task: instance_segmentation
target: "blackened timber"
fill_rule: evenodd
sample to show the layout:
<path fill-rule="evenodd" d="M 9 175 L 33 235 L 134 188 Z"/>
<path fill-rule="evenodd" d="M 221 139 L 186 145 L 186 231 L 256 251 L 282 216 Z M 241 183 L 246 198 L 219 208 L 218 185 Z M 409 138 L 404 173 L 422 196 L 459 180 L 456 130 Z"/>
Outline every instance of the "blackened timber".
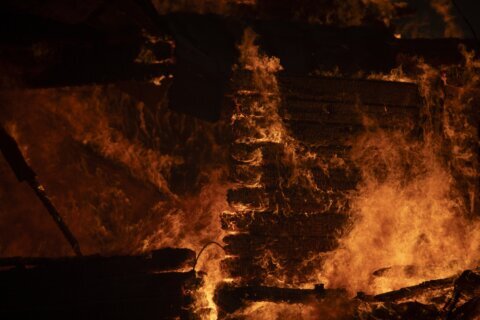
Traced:
<path fill-rule="evenodd" d="M 250 255 L 263 255 L 266 249 L 276 253 L 280 256 L 289 257 L 304 257 L 309 254 L 329 251 L 336 247 L 337 243 L 335 234 L 321 234 L 313 236 L 291 235 L 263 235 L 239 234 L 224 237 L 223 241 L 225 242 L 224 249 L 230 254 L 235 255 L 248 253 Z"/>
<path fill-rule="evenodd" d="M 334 303 L 338 308 L 339 304 L 354 311 L 348 319 L 356 318 L 369 319 L 446 319 L 450 320 L 471 319 L 476 319 L 479 314 L 480 299 L 478 297 L 480 290 L 480 277 L 477 271 L 466 270 L 459 276 L 427 281 L 420 284 L 373 296 L 359 292 L 353 299 L 349 298 L 343 289 L 326 289 L 320 284 L 311 289 L 283 288 L 253 284 L 244 286 L 225 283 L 218 287 L 215 294 L 215 300 L 223 313 L 230 314 L 254 302 L 298 303 L 318 307 L 322 311 L 322 303 Z"/>
<path fill-rule="evenodd" d="M 281 149 L 281 145 L 267 142 L 260 143 L 254 143 L 250 144 L 244 143 L 233 143 L 231 150 L 231 156 L 234 165 L 240 164 L 249 165 L 254 165 L 259 166 L 265 164 L 273 163 L 277 162 L 278 156 L 282 151 Z M 348 158 L 348 155 L 351 149 L 351 146 L 339 145 L 332 142 L 324 145 L 308 146 L 309 151 L 314 152 L 320 159 L 330 159 L 336 156 L 344 160 L 349 168 L 351 162 Z"/>
<path fill-rule="evenodd" d="M 370 105 L 363 103 L 348 103 L 326 102 L 315 100 L 306 100 L 290 98 L 285 100 L 286 110 L 285 119 L 290 122 L 305 121 L 326 124 L 363 124 L 365 116 L 372 119 L 382 126 L 394 126 L 408 121 L 418 123 L 419 119 L 419 107 L 408 107 L 388 105 Z"/>
<path fill-rule="evenodd" d="M 227 194 L 227 200 L 231 205 L 239 207 L 245 206 L 251 209 L 262 211 L 272 211 L 298 213 L 318 213 L 335 211 L 340 213 L 344 213 L 348 207 L 345 193 L 337 190 L 320 190 L 316 191 L 312 190 L 307 186 L 303 187 L 298 185 L 291 187 L 282 189 L 274 188 L 267 190 L 260 188 L 248 188 L 230 189 Z M 290 208 L 284 207 L 289 204 Z"/>
<path fill-rule="evenodd" d="M 193 301 L 192 292 L 198 288 L 200 281 L 191 269 L 195 254 L 190 249 L 169 249 L 158 250 L 141 256 L 100 257 L 96 256 L 52 259 L 40 258 L 13 258 L 1 260 L 0 282 L 2 283 L 2 299 L 0 299 L 0 318 L 5 319 L 28 319 L 32 318 L 69 319 L 190 319 L 192 315 Z"/>
<path fill-rule="evenodd" d="M 459 49 L 460 44 L 464 46 L 469 50 L 478 50 L 478 40 L 472 39 L 440 38 L 442 39 L 402 39 L 391 42 L 391 48 L 400 58 L 400 62 L 402 56 L 413 56 L 422 57 L 426 63 L 435 66 L 460 64 L 464 62 L 464 57 Z"/>
<path fill-rule="evenodd" d="M 252 235 L 279 236 L 285 235 L 298 236 L 316 236 L 328 234 L 338 234 L 344 225 L 349 219 L 347 215 L 332 212 L 326 213 L 308 215 L 300 214 L 285 215 L 269 212 L 253 212 L 249 214 L 236 214 L 234 215 L 225 213 L 221 215 L 222 226 L 224 230 L 236 232 L 247 232 Z"/>
<path fill-rule="evenodd" d="M 222 270 L 228 271 L 230 277 L 234 279 L 240 285 L 250 285 L 273 284 L 277 285 L 281 283 L 285 284 L 284 279 L 294 279 L 299 283 L 307 283 L 311 282 L 311 271 L 323 263 L 324 259 L 321 255 L 316 254 L 308 256 L 300 255 L 291 257 L 283 256 L 278 256 L 269 254 L 265 257 L 265 253 L 260 255 L 238 256 L 231 256 L 223 260 L 221 264 Z"/>
<path fill-rule="evenodd" d="M 386 301 L 391 302 L 398 301 L 415 297 L 422 295 L 420 294 L 431 293 L 435 290 L 444 290 L 453 288 L 454 282 L 456 277 L 450 277 L 448 278 L 427 281 L 417 285 L 399 289 L 399 290 L 389 292 L 381 294 L 375 296 L 375 299 L 379 301 L 386 302 Z"/>
<path fill-rule="evenodd" d="M 251 165 L 261 165 L 266 162 L 274 162 L 278 158 L 278 154 L 282 151 L 282 146 L 278 144 L 269 142 L 255 143 L 250 144 L 244 143 L 239 143 L 237 142 L 232 145 L 231 152 L 231 156 L 235 163 L 233 164 L 241 163 Z M 237 128 L 233 128 L 234 131 Z"/>
<path fill-rule="evenodd" d="M 299 303 L 306 303 L 315 299 L 336 298 L 347 299 L 346 295 L 346 291 L 339 289 L 324 289 L 323 285 L 319 285 L 312 289 L 298 289 L 280 288 L 263 286 L 237 287 L 226 284 L 224 284 L 217 289 L 215 295 L 215 301 L 220 308 L 224 311 L 231 313 L 239 309 L 247 303 L 250 302 L 267 301 L 276 302 Z"/>
<path fill-rule="evenodd" d="M 470 50 L 476 49 L 476 41 L 469 39 L 432 39 L 428 40 L 420 39 L 396 39 L 388 28 L 380 26 L 369 26 L 340 28 L 332 26 L 325 26 L 294 22 L 288 22 L 277 20 L 269 21 L 253 21 L 254 29 L 260 36 L 259 40 L 261 47 L 269 55 L 279 57 L 286 74 L 297 75 L 305 75 L 317 71 L 331 71 L 334 66 L 338 67 L 340 74 L 348 76 L 360 72 L 370 73 L 374 72 L 387 73 L 398 65 L 398 59 L 402 56 L 414 56 L 423 58 L 426 63 L 436 66 L 458 64 L 463 62 L 463 58 L 458 50 L 458 45 L 463 44 Z"/>
<path fill-rule="evenodd" d="M 347 79 L 297 76 L 280 76 L 279 81 L 282 93 L 286 98 L 305 99 L 313 101 L 331 102 L 348 103 L 362 105 L 383 106 L 393 106 L 418 108 L 422 105 L 417 85 L 413 83 L 396 82 L 373 80 Z"/>
<path fill-rule="evenodd" d="M 322 125 L 314 122 L 306 121 L 297 121 L 295 122 L 287 123 L 287 126 L 290 130 L 293 136 L 299 140 L 310 145 L 321 146 L 326 146 L 330 144 L 349 146 L 352 144 L 355 136 L 363 132 L 364 128 L 362 125 L 348 124 L 324 124 Z"/>
<path fill-rule="evenodd" d="M 91 23 L 73 25 L 69 23 L 53 20 L 43 17 L 9 9 L 0 15 L 0 36 L 2 40 L 0 58 L 1 62 L 19 71 L 20 79 L 13 77 L 12 82 L 21 87 L 37 88 L 69 86 L 91 84 L 112 83 L 124 80 L 147 80 L 162 75 L 166 76 L 171 73 L 172 69 L 170 65 L 157 63 L 136 63 L 135 60 L 145 43 L 138 29 L 132 28 L 126 30 L 120 26 L 116 25 L 121 31 L 104 28 L 93 28 Z M 161 40 L 149 48 L 157 55 L 156 59 L 161 60 L 170 58 L 168 50 L 161 50 L 169 44 Z"/>
<path fill-rule="evenodd" d="M 345 190 L 351 190 L 355 188 L 360 178 L 359 175 L 358 170 L 347 168 L 336 168 L 332 165 L 325 169 L 316 167 L 309 169 L 312 173 L 315 184 L 320 188 L 324 190 L 340 191 Z M 247 165 L 237 165 L 233 168 L 232 179 L 241 182 L 248 181 L 261 183 L 266 189 L 277 187 L 279 183 L 278 178 L 286 176 L 290 173 L 288 169 L 286 170 L 278 165 L 268 163 L 261 168 Z M 284 180 L 288 180 L 287 176 Z"/>
<path fill-rule="evenodd" d="M 7 268 L 42 268 L 51 270 L 60 269 L 69 269 L 73 270 L 80 269 L 84 271 L 99 273 L 109 273 L 113 274 L 129 272 L 133 271 L 138 272 L 152 272 L 159 271 L 178 270 L 192 268 L 195 260 L 195 252 L 189 249 L 164 248 L 159 250 L 155 250 L 142 255 L 130 256 L 102 256 L 98 255 L 79 257 L 45 258 L 14 257 L 8 258 L 0 258 L 0 267 Z"/>

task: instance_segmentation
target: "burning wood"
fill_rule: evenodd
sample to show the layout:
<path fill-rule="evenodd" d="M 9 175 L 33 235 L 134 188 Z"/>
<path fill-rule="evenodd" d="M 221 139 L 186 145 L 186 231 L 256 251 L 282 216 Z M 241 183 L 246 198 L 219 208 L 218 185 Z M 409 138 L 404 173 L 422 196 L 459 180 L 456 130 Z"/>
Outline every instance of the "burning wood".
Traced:
<path fill-rule="evenodd" d="M 480 314 L 476 308 L 480 286 L 480 275 L 473 271 L 467 270 L 459 276 L 429 281 L 410 287 L 373 296 L 366 295 L 360 292 L 353 299 L 348 297 L 346 291 L 337 289 L 325 289 L 322 285 L 318 285 L 313 289 L 294 289 L 257 286 L 239 287 L 226 284 L 217 288 L 216 301 L 226 319 L 232 314 L 237 317 L 247 316 L 248 306 L 253 302 L 265 302 L 286 303 L 292 305 L 300 303 L 317 309 L 314 317 L 325 319 L 385 319 L 473 319 Z M 343 305 L 343 313 L 331 314 L 329 309 L 322 309 L 322 307 L 330 305 L 338 306 Z M 271 310 L 271 315 L 277 314 L 275 310 Z"/>
<path fill-rule="evenodd" d="M 432 34 L 461 35 L 461 27 L 450 3 L 438 0 L 416 6 L 418 13 L 405 2 L 382 0 L 273 1 L 267 0 L 175 1 L 124 0 L 117 3 L 91 0 L 75 6 L 50 0 L 41 5 L 7 0 L 0 5 L 8 14 L 0 13 L 1 30 L 17 30 L 14 36 L 5 34 L 0 53 L 0 66 L 6 68 L 2 79 L 0 123 L 19 144 L 14 153 L 4 152 L 20 180 L 28 180 L 44 200 L 29 166 L 37 168 L 88 256 L 81 258 L 0 258 L 1 276 L 11 296 L 0 303 L 0 314 L 15 318 L 34 313 L 50 316 L 53 310 L 61 317 L 102 317 L 210 319 L 469 319 L 478 316 L 480 236 L 479 203 L 478 113 L 480 80 L 475 39 L 433 39 Z M 6 239 L 0 238 L 0 254 L 36 256 L 65 251 L 53 237 L 38 242 L 40 225 L 33 220 L 23 225 L 36 227 L 20 236 L 0 224 Z M 0 217 L 25 217 L 15 213 L 39 211 L 0 163 L 2 175 Z M 403 22 L 418 14 L 437 14 L 444 27 L 427 34 L 422 26 Z M 2 152 L 12 138 L 2 133 Z M 24 313 L 19 312 L 21 303 L 29 304 Z M 155 249 L 176 246 L 190 249 Z"/>

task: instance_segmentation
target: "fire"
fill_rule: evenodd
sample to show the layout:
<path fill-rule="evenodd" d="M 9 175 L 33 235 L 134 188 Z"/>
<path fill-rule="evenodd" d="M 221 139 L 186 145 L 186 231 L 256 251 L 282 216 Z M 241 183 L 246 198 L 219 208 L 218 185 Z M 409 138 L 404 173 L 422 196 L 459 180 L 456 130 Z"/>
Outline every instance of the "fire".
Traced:
<path fill-rule="evenodd" d="M 450 276 L 468 268 L 475 268 L 479 262 L 480 219 L 472 217 L 474 210 L 474 199 L 464 200 L 465 190 L 460 189 L 458 178 L 467 183 L 467 194 L 474 194 L 475 182 L 478 177 L 478 169 L 475 165 L 475 148 L 471 143 L 477 140 L 477 130 L 468 114 L 472 100 L 465 99 L 466 93 L 478 84 L 478 76 L 471 70 L 479 65 L 465 52 L 467 62 L 464 81 L 469 85 L 447 98 L 443 113 L 438 112 L 438 98 L 443 93 L 432 80 L 439 77 L 439 73 L 427 65 L 421 65 L 424 72 L 419 78 L 422 91 L 426 101 L 425 113 L 428 119 L 424 123 L 422 141 L 416 141 L 409 138 L 411 129 L 405 124 L 402 130 L 389 131 L 373 126 L 354 140 L 351 157 L 362 172 L 362 180 L 355 195 L 350 199 L 353 217 L 352 226 L 347 236 L 341 239 L 339 248 L 326 258 L 322 275 L 330 287 L 346 287 L 353 294 L 359 291 L 375 294 L 408 286 L 430 279 Z"/>
<path fill-rule="evenodd" d="M 467 221 L 464 216 L 465 209 L 458 194 L 454 191 L 454 182 L 451 175 L 432 152 L 431 147 L 422 143 L 417 144 L 407 141 L 401 133 L 387 133 L 379 131 L 374 131 L 359 138 L 358 147 L 354 148 L 354 159 L 362 169 L 363 180 L 351 202 L 354 219 L 352 228 L 347 236 L 340 240 L 340 248 L 328 257 L 324 265 L 324 272 L 329 287 L 346 287 L 353 294 L 359 291 L 370 293 L 380 293 L 419 283 L 428 279 L 447 277 L 464 269 L 473 267 L 478 263 L 479 249 L 478 242 L 480 235 L 478 231 L 479 223 Z M 388 268 L 386 272 L 380 276 L 374 276 L 375 271 L 383 268 Z"/>
<path fill-rule="evenodd" d="M 0 119 L 17 139 L 24 153 L 43 178 L 56 203 L 74 230 L 87 254 L 136 253 L 167 246 L 192 248 L 198 252 L 211 240 L 220 245 L 205 250 L 198 258 L 196 270 L 202 277 L 202 286 L 196 294 L 196 314 L 203 319 L 217 319 L 219 315 L 214 300 L 215 289 L 222 282 L 244 284 L 245 280 L 228 274 L 222 267 L 222 261 L 235 260 L 239 256 L 225 253 L 220 247 L 224 237 L 245 236 L 246 232 L 222 229 L 220 215 L 250 215 L 254 212 L 304 216 L 347 209 L 351 219 L 346 230 L 338 234 L 338 248 L 328 253 L 310 253 L 291 271 L 287 265 L 289 256 L 266 248 L 253 262 L 265 272 L 262 285 L 304 288 L 323 282 L 330 288 L 346 288 L 353 297 L 359 291 L 376 294 L 416 284 L 429 279 L 447 277 L 479 264 L 480 242 L 478 211 L 478 125 L 472 115 L 479 112 L 474 104 L 480 80 L 480 63 L 463 48 L 466 61 L 463 75 L 458 69 L 438 70 L 419 61 L 416 74 L 408 74 L 399 66 L 387 74 L 358 75 L 362 78 L 390 81 L 417 83 L 425 103 L 420 125 L 406 122 L 386 130 L 363 114 L 363 130 L 348 142 L 352 147 L 348 156 L 362 177 L 353 193 L 343 192 L 339 201 L 334 199 L 335 190 L 316 183 L 315 172 L 328 176 L 336 169 L 349 167 L 343 157 L 315 152 L 294 136 L 286 123 L 290 116 L 282 108 L 283 99 L 278 75 L 282 68 L 280 59 L 262 54 L 253 30 L 247 28 L 238 47 L 240 55 L 232 80 L 234 107 L 230 120 L 212 124 L 169 112 L 161 98 L 153 107 L 111 87 L 89 87 L 2 93 L 6 108 Z M 328 319 L 347 317 L 341 300 L 326 306 L 317 300 L 306 305 L 264 302 L 251 303 L 233 316 L 249 319 L 316 319 L 319 314 Z M 335 9 L 323 17 L 311 17 L 313 22 L 344 25 L 360 25 L 372 11 L 388 26 L 394 17 L 397 6 L 386 0 L 333 1 Z M 26 235 L 6 241 L 0 252 L 4 255 L 43 255 L 68 254 L 68 248 L 54 253 L 56 241 L 35 242 L 50 228 L 37 225 L 35 218 L 26 231 L 31 234 L 31 243 L 25 243 Z M 197 12 L 228 13 L 231 4 L 256 5 L 256 1 L 245 0 L 199 1 L 190 9 Z M 445 19 L 445 36 L 459 36 L 459 32 L 446 1 L 436 0 L 430 4 Z M 269 161 L 274 162 L 279 183 L 268 191 L 261 168 Z M 228 200 L 229 190 L 241 190 L 259 196 L 258 204 Z M 188 6 L 189 0 L 179 4 L 155 1 L 158 10 L 169 12 Z M 303 200 L 314 199 L 316 208 L 295 212 L 296 194 Z M 18 202 L 22 212 L 30 210 L 22 192 L 11 205 L 2 204 L 1 211 L 7 212 Z M 164 89 L 161 77 L 153 80 L 160 92 Z M 322 76 L 340 76 L 339 68 Z M 33 100 L 38 107 L 33 115 L 29 106 Z M 5 188 L 0 195 L 7 199 L 11 192 Z M 272 148 L 275 158 L 268 154 L 267 148 Z M 357 108 L 361 114 L 362 104 L 359 100 Z M 231 161 L 235 167 L 230 173 Z"/>
<path fill-rule="evenodd" d="M 414 123 L 400 123 L 390 130 L 380 128 L 373 119 L 364 118 L 365 131 L 349 142 L 353 147 L 349 156 L 360 170 L 362 179 L 353 195 L 349 196 L 351 224 L 346 235 L 339 238 L 339 248 L 331 253 L 321 255 L 322 263 L 313 257 L 306 257 L 304 264 L 312 274 L 307 282 L 287 276 L 287 271 L 275 253 L 267 250 L 257 264 L 270 271 L 262 282 L 268 285 L 306 287 L 323 281 L 331 288 L 345 287 L 353 295 L 359 291 L 376 294 L 420 283 L 426 280 L 451 276 L 465 269 L 477 266 L 479 253 L 479 221 L 470 219 L 474 201 L 466 202 L 458 184 L 458 172 L 471 179 L 478 178 L 478 170 L 465 164 L 474 158 L 473 148 L 467 144 L 475 140 L 477 132 L 474 125 L 468 122 L 465 113 L 469 89 L 460 89 L 444 105 L 445 113 L 435 110 L 445 97 L 445 89 L 438 83 L 447 82 L 441 72 L 419 61 L 420 74 L 405 74 L 400 66 L 388 75 L 370 75 L 369 79 L 418 83 L 425 103 L 421 135 L 413 136 Z M 309 178 L 312 168 L 318 167 L 327 172 L 330 167 L 345 165 L 336 155 L 326 162 L 309 153 L 289 132 L 279 115 L 280 97 L 275 90 L 274 69 L 269 68 L 274 58 L 261 57 L 248 30 L 241 49 L 244 66 L 253 73 L 255 90 L 238 92 L 245 95 L 257 95 L 249 104 L 240 104 L 232 120 L 246 129 L 238 134 L 237 143 L 252 145 L 265 142 L 278 144 L 289 155 L 281 159 L 293 169 L 289 183 L 301 183 L 312 194 L 321 189 Z M 253 303 L 240 314 L 247 318 L 277 318 L 294 311 L 296 306 L 265 303 Z M 260 150 L 253 148 L 253 152 L 234 158 L 244 160 L 247 168 L 261 165 L 264 157 Z M 478 85 L 472 57 L 465 53 L 467 60 L 466 81 L 471 89 Z M 244 206 L 235 208 L 239 214 L 261 209 Z M 311 314 L 296 314 L 300 319 L 316 318 Z M 445 145 L 451 146 L 451 153 L 445 153 Z M 256 175 L 255 182 L 261 181 Z M 358 110 L 362 110 L 361 101 Z"/>
<path fill-rule="evenodd" d="M 444 28 L 444 36 L 448 38 L 453 38 L 455 37 L 460 38 L 464 35 L 462 31 L 458 24 L 458 22 L 453 14 L 454 9 L 451 1 L 443 0 L 434 0 L 429 3 L 435 11 L 440 15 L 444 22 L 445 27 Z"/>
<path fill-rule="evenodd" d="M 257 303 L 252 303 L 243 310 L 238 311 L 235 316 L 253 320 L 255 319 L 276 320 L 299 319 L 314 319 L 316 314 L 316 310 L 314 306 L 306 306 L 302 304 L 273 303 L 269 302 L 259 302 Z"/>
<path fill-rule="evenodd" d="M 218 137 L 225 136 L 224 123 L 210 124 L 181 115 L 172 114 L 164 105 L 148 106 L 108 87 L 86 87 L 58 90 L 33 90 L 29 92 L 2 94 L 10 107 L 3 116 L 17 140 L 33 166 L 37 168 L 56 204 L 79 239 L 86 254 L 125 254 L 142 252 L 163 247 L 188 247 L 198 252 L 207 241 L 220 241 L 225 236 L 218 217 L 220 212 L 230 210 L 226 200 L 226 193 L 229 186 L 223 141 Z M 218 248 L 208 248 L 199 259 L 196 270 L 204 273 L 203 287 L 197 294 L 198 310 L 214 320 L 216 316 L 213 294 L 216 282 L 225 277 L 218 265 L 225 252 Z M 11 237 L 3 242 L 6 246 L 2 253 L 6 255 L 69 255 L 68 248 L 58 252 L 58 245 L 45 246 L 38 252 L 34 244 L 17 237 Z M 57 231 L 45 221 L 28 227 L 33 240 L 45 224 L 48 233 L 55 235 Z M 32 100 L 38 106 L 35 113 L 25 117 Z M 18 206 L 21 202 L 12 198 L 6 205 Z M 186 178 L 171 176 L 178 171 L 187 174 Z M 182 190 L 181 181 L 188 183 L 188 189 Z M 196 149 L 196 153 L 186 152 L 189 148 Z"/>
<path fill-rule="evenodd" d="M 207 240 L 218 240 L 222 238 L 220 225 L 213 215 L 228 207 L 225 200 L 228 186 L 221 148 L 216 146 L 216 132 L 221 128 L 184 117 L 183 123 L 202 132 L 192 138 L 190 146 L 196 147 L 198 139 L 204 141 L 201 145 L 207 147 L 195 159 L 185 159 L 183 153 L 175 151 L 175 144 L 181 141 L 170 140 L 173 144 L 164 143 L 170 133 L 185 131 L 182 127 L 175 127 L 169 124 L 174 116 L 163 109 L 146 108 L 142 103 L 135 104 L 127 95 L 121 95 L 123 100 L 115 100 L 113 89 L 89 87 L 58 90 L 33 90 L 29 92 L 2 94 L 10 106 L 3 115 L 7 122 L 15 125 L 16 137 L 32 164 L 39 172 L 60 211 L 64 213 L 69 224 L 79 236 L 82 246 L 87 253 L 128 253 L 154 249 L 163 246 L 186 246 L 199 250 Z M 193 172 L 197 189 L 185 193 L 171 175 L 192 160 L 202 169 Z M 24 242 L 23 248 L 28 251 L 3 253 L 9 255 L 36 255 L 37 251 Z M 38 253 L 46 255 L 57 254 L 51 245 Z M 38 105 L 35 112 L 26 116 L 32 100 Z M 131 113 L 133 118 L 122 119 L 123 115 L 119 111 Z M 40 222 L 29 231 L 35 234 Z M 12 236 L 5 244 L 18 239 Z M 217 158 L 220 162 L 211 162 L 211 157 Z M 162 122 L 153 126 L 152 121 Z"/>

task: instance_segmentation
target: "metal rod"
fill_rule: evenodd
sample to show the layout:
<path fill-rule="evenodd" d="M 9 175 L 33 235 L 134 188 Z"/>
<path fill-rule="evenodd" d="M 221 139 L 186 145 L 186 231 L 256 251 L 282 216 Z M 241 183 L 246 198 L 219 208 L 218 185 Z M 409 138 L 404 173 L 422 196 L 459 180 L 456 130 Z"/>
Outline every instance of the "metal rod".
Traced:
<path fill-rule="evenodd" d="M 78 241 L 65 223 L 61 216 L 56 209 L 48 196 L 45 191 L 44 187 L 35 179 L 32 181 L 27 181 L 28 185 L 32 188 L 37 196 L 43 204 L 69 243 L 77 256 L 82 256 L 82 254 Z"/>
<path fill-rule="evenodd" d="M 47 195 L 44 188 L 38 181 L 35 173 L 27 163 L 20 150 L 14 138 L 11 136 L 0 126 L 0 149 L 9 165 L 20 182 L 26 181 L 43 204 L 69 243 L 77 256 L 82 256 L 81 250 L 78 242 L 60 215 Z"/>

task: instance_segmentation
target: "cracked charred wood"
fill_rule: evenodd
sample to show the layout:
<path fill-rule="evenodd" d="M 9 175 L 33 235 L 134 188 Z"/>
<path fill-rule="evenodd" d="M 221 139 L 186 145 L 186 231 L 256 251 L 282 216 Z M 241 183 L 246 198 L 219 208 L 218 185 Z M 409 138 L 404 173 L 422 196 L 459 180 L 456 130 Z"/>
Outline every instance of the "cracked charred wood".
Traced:
<path fill-rule="evenodd" d="M 270 189 L 258 188 L 246 188 L 232 189 L 228 191 L 227 198 L 228 202 L 235 208 L 262 211 L 273 211 L 282 213 L 319 214 L 326 212 L 334 212 L 345 213 L 348 205 L 345 193 L 340 191 L 320 190 L 313 192 L 306 187 L 297 185 L 289 188 L 279 189 L 274 187 Z"/>
<path fill-rule="evenodd" d="M 423 294 L 431 294 L 438 290 L 443 294 L 445 290 L 452 290 L 454 285 L 455 277 L 449 277 L 451 278 L 440 279 L 427 281 L 415 286 L 408 287 L 393 291 L 381 294 L 374 296 L 375 300 L 385 302 L 392 302 L 414 298 Z"/>
<path fill-rule="evenodd" d="M 460 276 L 428 281 L 418 285 L 405 288 L 371 297 L 358 297 L 370 305 L 370 311 L 362 315 L 375 318 L 416 319 L 447 319 L 451 320 L 468 319 L 476 319 L 480 313 L 478 296 L 480 293 L 480 275 L 474 271 L 466 270 Z"/>
<path fill-rule="evenodd" d="M 40 258 L 25 258 L 1 259 L 0 280 L 3 292 L 0 302 L 0 317 L 6 319 L 26 319 L 35 317 L 53 319 L 152 319 L 188 319 L 192 318 L 193 298 L 192 293 L 201 284 L 194 271 L 184 272 L 174 272 L 169 270 L 187 267 L 191 268 L 195 255 L 193 251 L 186 249 L 175 249 L 169 248 L 155 251 L 141 256 L 89 257 L 52 259 Z M 11 264 L 17 267 L 10 268 Z"/>
<path fill-rule="evenodd" d="M 449 315 L 447 319 L 450 320 L 474 320 L 479 318 L 480 316 L 480 297 L 476 297 L 469 300 L 461 306 L 456 309 L 451 313 Z"/>
<path fill-rule="evenodd" d="M 290 257 L 294 258 L 308 255 L 314 253 L 325 252 L 334 249 L 337 244 L 334 234 L 328 234 L 312 236 L 279 235 L 269 236 L 262 235 L 258 236 L 249 234 L 240 234 L 236 235 L 227 236 L 222 240 L 227 244 L 224 246 L 227 253 L 235 255 L 245 253 L 252 255 L 257 254 L 260 256 L 267 250 L 275 252 L 280 256 Z"/>
<path fill-rule="evenodd" d="M 102 3 L 86 5 L 84 14 L 77 17 L 75 25 L 68 25 L 62 13 L 69 16 L 73 10 L 66 4 L 53 13 L 48 13 L 49 2 L 29 10 L 10 1 L 4 5 L 9 11 L 2 21 L 5 30 L 17 29 L 21 35 L 18 39 L 13 39 L 7 33 L 2 36 L 13 43 L 5 48 L 2 60 L 17 67 L 18 83 L 35 87 L 75 85 L 90 83 L 104 83 L 135 79 L 141 80 L 174 73 L 175 77 L 169 92 L 172 109 L 194 114 L 201 106 L 210 113 L 206 118 L 219 119 L 219 106 L 224 103 L 223 98 L 237 55 L 236 47 L 245 26 L 252 26 L 260 36 L 259 44 L 268 55 L 279 57 L 286 75 L 307 75 L 326 66 L 338 66 L 342 72 L 353 73 L 359 70 L 366 72 L 389 72 L 396 64 L 396 56 L 404 53 L 428 58 L 433 55 L 441 63 L 455 63 L 449 60 L 456 55 L 458 43 L 469 43 L 461 40 L 450 41 L 438 40 L 423 45 L 425 54 L 416 49 L 422 40 L 413 40 L 402 46 L 402 40 L 395 39 L 385 27 L 361 27 L 339 28 L 288 21 L 247 19 L 243 20 L 233 17 L 179 13 L 158 15 L 149 1 L 125 1 L 113 3 Z M 140 30 L 147 30 L 155 36 L 172 36 L 175 41 L 175 67 L 159 63 L 134 63 L 146 41 Z M 156 60 L 169 59 L 168 43 L 161 41 L 149 48 L 157 54 Z M 12 45 L 22 39 L 22 44 Z M 36 49 L 31 51 L 32 43 Z"/>
<path fill-rule="evenodd" d="M 411 302 L 405 302 L 396 304 L 394 303 L 386 303 L 383 305 L 377 306 L 373 306 L 371 311 L 367 314 L 363 314 L 359 317 L 362 319 L 389 319 L 408 320 L 413 319 L 432 320 L 436 320 L 441 319 L 442 313 L 433 305 L 427 305 L 415 301 Z"/>
<path fill-rule="evenodd" d="M 74 270 L 78 269 L 87 272 L 118 274 L 129 272 L 150 272 L 189 269 L 193 268 L 195 257 L 195 252 L 188 249 L 164 248 L 146 253 L 142 255 L 132 256 L 111 256 L 107 257 L 98 255 L 78 257 L 50 258 L 36 258 L 20 257 L 0 258 L 0 268 L 42 268 L 52 270 Z"/>
<path fill-rule="evenodd" d="M 445 308 L 447 312 L 448 319 L 473 319 L 480 314 L 480 311 L 478 301 L 478 297 L 480 294 L 480 274 L 471 270 L 466 270 L 455 280 L 453 293 L 451 298 Z"/>
<path fill-rule="evenodd" d="M 421 101 L 417 85 L 412 83 L 395 82 L 372 80 L 350 79 L 292 76 L 280 76 L 279 81 L 282 92 L 286 98 L 293 98 L 316 101 L 351 103 L 355 104 L 359 102 L 363 104 L 375 106 L 390 106 L 420 108 L 422 102 Z"/>
<path fill-rule="evenodd" d="M 249 185 L 255 185 L 262 184 L 267 190 L 278 187 L 279 180 L 288 181 L 288 177 L 292 175 L 292 167 L 283 168 L 281 164 L 266 163 L 262 168 L 248 165 L 235 165 L 232 169 L 231 178 L 236 182 Z M 336 168 L 331 166 L 325 169 L 316 167 L 311 169 L 313 180 L 319 187 L 325 190 L 342 191 L 351 190 L 355 188 L 360 178 L 359 174 L 354 169 Z"/>
<path fill-rule="evenodd" d="M 286 215 L 270 212 L 252 212 L 241 214 L 227 214 L 225 213 L 221 215 L 222 229 L 235 232 L 247 232 L 253 235 L 294 235 L 312 236 L 320 234 L 337 234 L 344 225 L 349 219 L 348 215 L 332 212 L 328 212 L 320 214 L 309 215 L 299 214 Z"/>
<path fill-rule="evenodd" d="M 307 263 L 305 260 L 305 254 L 298 253 L 291 256 L 282 256 L 278 255 L 274 257 L 264 253 L 257 253 L 255 254 L 246 254 L 239 256 L 232 256 L 223 260 L 221 264 L 222 270 L 229 272 L 230 277 L 234 278 L 237 285 L 249 286 L 256 285 L 265 285 L 265 283 L 277 283 L 276 279 L 280 278 L 285 279 L 295 279 L 301 282 L 307 283 L 311 280 L 308 275 L 311 269 L 321 265 L 324 259 L 316 253 L 311 257 Z"/>
<path fill-rule="evenodd" d="M 236 287 L 228 284 L 223 284 L 216 288 L 214 300 L 221 310 L 228 313 L 232 313 L 246 305 L 249 302 L 267 301 L 274 302 L 299 303 L 307 303 L 315 300 L 330 299 L 347 299 L 346 291 L 341 289 L 325 289 L 321 284 L 312 289 L 297 289 L 281 288 L 262 286 Z"/>
<path fill-rule="evenodd" d="M 340 300 L 344 306 L 354 310 L 350 318 L 371 319 L 447 319 L 451 320 L 468 319 L 476 319 L 480 313 L 480 304 L 478 296 L 480 291 L 480 276 L 476 272 L 468 270 L 463 272 L 460 276 L 428 281 L 421 284 L 374 296 L 370 296 L 359 293 L 352 299 L 348 298 L 345 291 L 338 289 L 329 290 L 320 285 L 313 290 L 293 289 L 288 289 L 255 285 L 241 287 L 228 284 L 224 284 L 218 287 L 214 297 L 216 302 L 224 314 L 233 314 L 250 303 L 262 301 L 267 302 L 301 303 L 319 307 L 323 303 L 333 303 L 337 305 Z"/>
<path fill-rule="evenodd" d="M 147 44 L 140 31 L 133 28 L 116 35 L 112 34 L 112 30 L 95 28 L 88 24 L 73 24 L 61 21 L 57 21 L 23 12 L 13 11 L 5 11 L 0 15 L 1 37 L 2 41 L 0 59 L 3 65 L 8 66 L 7 70 L 12 70 L 11 74 L 4 75 L 3 87 L 25 87 L 36 88 L 109 83 L 125 80 L 148 80 L 154 77 L 171 74 L 172 69 L 167 63 L 147 63 L 143 61 L 136 61 L 140 53 Z M 167 42 L 161 41 L 149 45 L 151 52 L 155 53 L 157 61 L 170 58 Z M 10 30 L 16 30 L 14 38 Z"/>

